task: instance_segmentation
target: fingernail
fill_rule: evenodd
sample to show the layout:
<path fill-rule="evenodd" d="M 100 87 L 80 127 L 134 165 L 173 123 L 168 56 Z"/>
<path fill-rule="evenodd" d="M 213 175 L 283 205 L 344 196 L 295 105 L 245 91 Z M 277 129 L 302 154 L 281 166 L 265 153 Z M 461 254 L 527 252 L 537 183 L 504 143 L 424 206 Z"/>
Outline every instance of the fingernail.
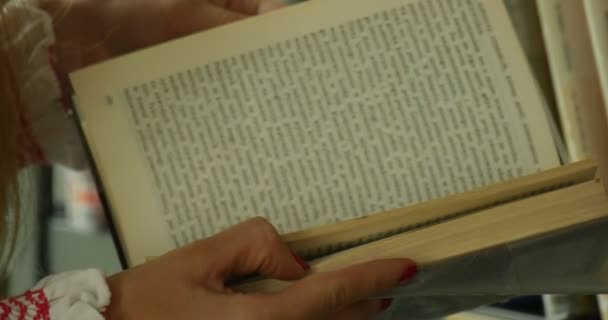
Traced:
<path fill-rule="evenodd" d="M 293 254 L 293 256 L 298 264 L 305 270 L 307 271 L 310 270 L 310 266 L 307 262 L 297 255 L 295 254 Z"/>
<path fill-rule="evenodd" d="M 381 310 L 383 311 L 389 308 L 393 301 L 393 299 L 382 299 L 381 302 Z"/>
<path fill-rule="evenodd" d="M 408 280 L 412 278 L 418 272 L 418 268 L 416 264 L 408 264 L 402 274 L 399 280 L 400 283 Z"/>

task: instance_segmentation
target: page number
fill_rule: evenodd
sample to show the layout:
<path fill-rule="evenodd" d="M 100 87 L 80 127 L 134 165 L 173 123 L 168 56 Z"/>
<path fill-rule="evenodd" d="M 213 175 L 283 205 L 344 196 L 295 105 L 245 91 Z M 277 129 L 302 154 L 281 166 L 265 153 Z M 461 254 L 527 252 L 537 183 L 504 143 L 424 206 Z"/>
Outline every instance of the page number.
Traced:
<path fill-rule="evenodd" d="M 105 97 L 105 104 L 108 106 L 113 106 L 114 104 L 114 98 L 111 96 L 109 95 Z"/>

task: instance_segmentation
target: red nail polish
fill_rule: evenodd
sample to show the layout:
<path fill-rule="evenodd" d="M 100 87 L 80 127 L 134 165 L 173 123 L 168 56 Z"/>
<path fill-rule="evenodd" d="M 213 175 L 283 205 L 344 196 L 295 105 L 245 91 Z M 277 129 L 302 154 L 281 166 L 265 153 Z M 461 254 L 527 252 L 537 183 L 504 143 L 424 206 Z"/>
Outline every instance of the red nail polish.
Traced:
<path fill-rule="evenodd" d="M 297 255 L 293 254 L 293 256 L 298 264 L 305 270 L 307 271 L 310 270 L 310 266 L 307 262 Z"/>
<path fill-rule="evenodd" d="M 382 299 L 381 302 L 381 310 L 383 310 L 383 311 L 389 308 L 393 301 L 393 299 Z"/>
<path fill-rule="evenodd" d="M 399 280 L 400 283 L 411 279 L 418 271 L 418 268 L 416 264 L 408 264 L 402 274 Z"/>

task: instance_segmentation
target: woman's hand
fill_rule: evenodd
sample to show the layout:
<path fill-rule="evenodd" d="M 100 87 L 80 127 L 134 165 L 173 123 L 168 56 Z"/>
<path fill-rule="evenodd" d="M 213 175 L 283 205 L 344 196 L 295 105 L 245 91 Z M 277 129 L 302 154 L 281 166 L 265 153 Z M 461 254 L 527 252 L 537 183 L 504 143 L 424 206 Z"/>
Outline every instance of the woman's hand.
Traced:
<path fill-rule="evenodd" d="M 160 43 L 199 31 L 205 30 L 266 12 L 281 7 L 275 0 L 41 0 L 41 6 L 54 17 L 56 36 L 56 51 L 58 56 L 59 70 L 63 77 L 75 69 L 115 56 Z"/>
<path fill-rule="evenodd" d="M 106 313 L 107 320 L 151 320 L 160 319 L 190 320 L 211 319 L 234 320 L 262 319 L 267 320 L 368 319 L 388 306 L 387 301 L 364 300 L 372 295 L 382 293 L 409 280 L 417 271 L 415 264 L 408 259 L 394 259 L 365 263 L 334 272 L 313 274 L 306 277 L 307 266 L 293 255 L 281 241 L 274 228 L 263 219 L 253 219 L 208 239 L 200 241 L 166 255 L 144 265 L 113 276 L 108 280 L 112 293 L 112 301 Z M 286 280 L 302 279 L 283 291 L 275 294 L 245 294 L 235 293 L 225 286 L 225 281 L 231 277 L 259 273 L 271 278 Z"/>

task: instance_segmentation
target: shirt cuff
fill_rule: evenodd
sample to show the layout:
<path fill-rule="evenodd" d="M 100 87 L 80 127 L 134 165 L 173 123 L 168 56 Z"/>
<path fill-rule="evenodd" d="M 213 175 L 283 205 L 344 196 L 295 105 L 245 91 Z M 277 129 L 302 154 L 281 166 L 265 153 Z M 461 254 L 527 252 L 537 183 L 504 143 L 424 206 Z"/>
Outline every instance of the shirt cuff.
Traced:
<path fill-rule="evenodd" d="M 42 280 L 31 290 L 20 296 L 0 301 L 0 320 L 18 319 L 29 320 L 39 319 L 44 320 L 103 320 L 104 318 L 102 314 L 110 303 L 111 294 L 102 271 L 93 269 L 76 271 L 50 276 Z"/>

